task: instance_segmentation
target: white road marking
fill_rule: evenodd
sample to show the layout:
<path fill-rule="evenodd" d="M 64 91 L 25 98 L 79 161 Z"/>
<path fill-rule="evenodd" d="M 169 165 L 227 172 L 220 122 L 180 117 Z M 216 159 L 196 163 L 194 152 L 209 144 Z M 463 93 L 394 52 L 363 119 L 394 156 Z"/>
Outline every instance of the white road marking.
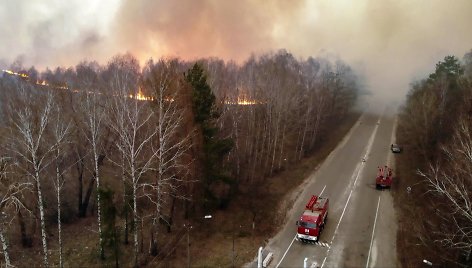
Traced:
<path fill-rule="evenodd" d="M 332 243 L 335 237 L 339 227 L 342 221 L 343 217 L 348 205 L 354 189 L 357 183 L 358 178 L 359 178 L 364 166 L 365 166 L 365 162 L 364 161 L 359 164 L 358 165 L 356 169 L 357 173 L 356 177 L 353 184 L 351 188 L 351 190 L 345 205 L 339 221 L 335 229 L 335 231 L 331 240 L 330 243 Z M 378 123 L 375 127 L 373 132 L 369 140 L 365 155 L 364 155 L 363 159 L 367 160 L 372 147 L 375 136 L 378 129 L 379 124 Z M 379 121 L 377 122 L 380 122 L 380 118 Z"/>
<path fill-rule="evenodd" d="M 293 243 L 296 239 L 296 235 L 295 235 L 287 249 L 279 262 L 276 266 L 276 268 L 278 268 L 281 263 L 291 247 Z M 325 185 L 322 190 L 320 194 L 318 195 L 320 196 L 322 195 L 326 187 L 326 185 Z"/>
<path fill-rule="evenodd" d="M 327 258 L 327 257 L 326 255 L 322 263 L 321 267 L 323 267 Z M 329 250 L 328 249 L 328 251 L 329 251 Z"/>
<path fill-rule="evenodd" d="M 296 239 L 296 235 L 295 235 L 286 251 L 285 252 L 278 264 L 277 263 L 276 268 L 280 267 L 279 266 L 282 262 L 284 258 L 288 252 L 293 243 Z"/>
<path fill-rule="evenodd" d="M 336 236 L 339 227 L 342 221 L 343 217 L 348 205 L 354 189 L 357 183 L 357 181 L 364 167 L 370 153 L 376 134 L 377 131 L 380 124 L 380 119 L 378 119 L 377 123 L 367 145 L 366 149 L 366 153 L 362 159 L 363 161 L 356 167 L 357 174 L 353 184 L 351 187 L 350 193 L 347 200 L 340 218 L 338 223 L 336 227 L 332 238 L 330 242 L 330 246 L 332 244 Z M 321 268 L 323 267 L 326 260 L 329 255 L 330 249 L 331 248 L 329 248 L 326 254 L 326 256 L 321 266 Z"/>
<path fill-rule="evenodd" d="M 366 268 L 369 267 L 369 262 L 372 249 L 372 247 L 374 236 L 376 224 L 380 202 L 380 200 L 381 196 L 379 194 L 379 197 L 376 212 L 375 217 L 374 224 L 372 232 L 371 240 L 370 245 L 368 256 L 368 258 L 366 264 Z"/>
<path fill-rule="evenodd" d="M 322 190 L 320 194 L 318 195 L 321 196 L 322 195 L 326 187 L 326 185 L 325 185 Z"/>
<path fill-rule="evenodd" d="M 348 199 L 345 205 L 339 221 L 335 229 L 335 231 L 331 240 L 330 243 L 332 243 L 335 237 L 339 227 L 344 214 L 352 194 L 353 191 L 352 188 L 348 197 Z"/>

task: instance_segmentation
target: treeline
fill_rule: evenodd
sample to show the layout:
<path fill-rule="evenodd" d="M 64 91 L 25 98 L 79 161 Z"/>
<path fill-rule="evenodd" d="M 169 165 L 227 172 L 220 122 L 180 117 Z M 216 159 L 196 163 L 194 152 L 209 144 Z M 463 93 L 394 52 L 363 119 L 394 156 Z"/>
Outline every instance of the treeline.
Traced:
<path fill-rule="evenodd" d="M 63 266 L 67 261 L 63 246 L 62 224 L 69 224 L 93 215 L 96 223 L 96 256 L 103 260 L 108 259 L 116 264 L 139 265 L 160 253 L 162 245 L 175 223 L 201 217 L 215 209 L 224 209 L 238 192 L 249 189 L 256 203 L 257 192 L 262 190 L 271 176 L 315 150 L 329 132 L 327 130 L 351 111 L 357 98 L 358 86 L 355 73 L 340 60 L 333 62 L 323 58 L 297 59 L 286 50 L 251 58 L 241 65 L 213 58 L 190 62 L 174 59 L 150 60 L 141 68 L 135 58 L 130 54 L 116 56 L 106 65 L 85 61 L 72 68 L 58 68 L 39 72 L 33 67 L 27 69 L 16 63 L 0 77 L 1 134 L 0 139 L 0 208 L 1 218 L 0 239 L 5 264 L 9 266 L 19 261 L 17 255 L 8 253 L 11 248 L 41 246 L 43 266 Z M 133 252 L 133 261 L 124 263 L 121 257 L 123 251 Z M 51 263 L 51 239 L 57 240 L 58 248 L 53 249 L 54 263 Z"/>
<path fill-rule="evenodd" d="M 472 263 L 472 155 L 472 51 L 464 56 L 462 61 L 453 56 L 448 56 L 437 64 L 434 72 L 427 78 L 414 84 L 407 97 L 406 102 L 400 113 L 397 139 L 405 147 L 405 157 L 400 164 L 406 164 L 410 169 L 409 173 L 405 174 L 403 185 L 408 187 L 415 197 L 414 203 L 419 217 L 423 219 L 420 224 L 412 228 L 411 232 L 415 234 L 417 240 L 412 242 L 422 244 L 433 251 L 441 251 L 441 255 L 435 255 L 439 261 L 448 266 L 460 266 L 464 263 L 468 268 Z"/>

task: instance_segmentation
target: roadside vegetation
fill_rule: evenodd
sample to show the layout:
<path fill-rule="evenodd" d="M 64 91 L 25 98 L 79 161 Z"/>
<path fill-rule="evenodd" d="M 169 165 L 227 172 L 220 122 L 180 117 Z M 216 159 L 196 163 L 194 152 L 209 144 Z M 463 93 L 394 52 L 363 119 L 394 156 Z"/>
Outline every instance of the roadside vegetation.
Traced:
<path fill-rule="evenodd" d="M 39 73 L 34 67 L 25 68 L 18 61 L 0 75 L 0 240 L 3 266 L 127 266 L 196 266 L 241 264 L 251 259 L 257 247 L 273 232 L 277 218 L 267 214 L 267 205 L 275 209 L 286 192 L 300 183 L 304 175 L 332 149 L 357 118 L 353 111 L 359 92 L 359 84 L 355 73 L 340 60 L 332 61 L 322 58 L 297 59 L 285 51 L 250 58 L 242 65 L 213 58 L 190 62 L 174 59 L 149 60 L 142 68 L 131 54 L 117 55 L 106 65 L 85 61 L 74 67 L 49 69 Z M 235 242 L 231 251 L 226 250 L 228 241 Z M 245 242 L 248 246 L 246 253 L 241 252 Z"/>
<path fill-rule="evenodd" d="M 404 148 L 403 153 L 397 156 L 397 177 L 394 194 L 395 202 L 399 212 L 399 229 L 397 243 L 399 260 L 403 267 L 412 267 L 421 266 L 424 259 L 440 267 L 470 267 L 472 263 L 472 51 L 464 56 L 462 61 L 453 56 L 448 56 L 436 64 L 435 71 L 422 81 L 414 83 L 406 99 L 406 103 L 400 110 L 397 140 Z"/>

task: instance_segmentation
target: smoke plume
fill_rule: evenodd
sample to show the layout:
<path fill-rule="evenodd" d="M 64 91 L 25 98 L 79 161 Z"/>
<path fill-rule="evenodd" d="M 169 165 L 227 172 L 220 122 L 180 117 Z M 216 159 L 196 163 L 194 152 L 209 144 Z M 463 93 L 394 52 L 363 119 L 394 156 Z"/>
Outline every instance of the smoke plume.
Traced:
<path fill-rule="evenodd" d="M 82 0 L 60 1 L 3 0 L 0 9 L 0 57 L 10 62 L 22 55 L 26 65 L 46 66 L 73 65 L 83 59 L 94 60 L 104 63 L 116 53 L 131 52 L 143 62 L 151 57 L 176 56 L 186 59 L 214 56 L 241 63 L 252 54 L 258 54 L 284 48 L 299 57 L 334 55 L 343 59 L 366 76 L 370 90 L 381 97 L 400 99 L 406 94 L 410 81 L 421 78 L 434 70 L 434 64 L 448 55 L 461 56 L 472 48 L 472 36 L 470 28 L 472 24 L 472 0 L 445 1 L 441 0 L 336 0 L 264 1 L 252 0 L 230 1 L 208 0 L 181 0 L 177 1 L 155 0 L 110 0 L 106 1 Z"/>

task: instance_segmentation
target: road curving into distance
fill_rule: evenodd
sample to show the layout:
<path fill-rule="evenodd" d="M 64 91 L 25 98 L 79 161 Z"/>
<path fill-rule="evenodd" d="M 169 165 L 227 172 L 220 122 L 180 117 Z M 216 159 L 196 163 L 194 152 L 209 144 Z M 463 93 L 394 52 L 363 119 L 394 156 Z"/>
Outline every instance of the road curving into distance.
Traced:
<path fill-rule="evenodd" d="M 304 259 L 307 258 L 308 267 L 397 267 L 397 259 L 396 243 L 397 223 L 390 190 L 379 191 L 375 189 L 375 179 L 378 166 L 387 164 L 392 166 L 394 157 L 390 149 L 390 144 L 393 143 L 395 126 L 394 111 L 393 107 L 388 107 L 380 114 L 366 111 L 343 140 L 321 165 L 307 180 L 296 199 L 292 208 L 288 213 L 286 224 L 281 229 L 268 243 L 265 250 L 275 253 L 270 267 L 303 267 Z M 305 204 L 313 194 L 329 197 L 330 203 L 328 221 L 321 235 L 319 243 L 313 244 L 304 244 L 295 239 L 296 233 L 295 223 L 303 211 Z"/>

